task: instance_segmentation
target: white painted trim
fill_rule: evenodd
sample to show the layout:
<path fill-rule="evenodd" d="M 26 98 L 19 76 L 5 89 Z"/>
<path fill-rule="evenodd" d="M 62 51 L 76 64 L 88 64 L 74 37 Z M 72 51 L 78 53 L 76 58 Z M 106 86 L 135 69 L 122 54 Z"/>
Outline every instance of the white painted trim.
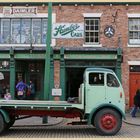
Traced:
<path fill-rule="evenodd" d="M 140 44 L 136 45 L 137 44 L 131 45 L 133 44 L 127 44 L 127 47 L 133 48 L 138 47 L 139 49 L 140 45 Z"/>
<path fill-rule="evenodd" d="M 140 17 L 140 13 L 132 13 L 134 14 L 130 13 L 127 13 L 127 16 L 130 18 Z"/>
<path fill-rule="evenodd" d="M 86 17 L 101 17 L 102 13 L 83 13 L 83 16 Z"/>
<path fill-rule="evenodd" d="M 30 47 L 32 45 L 28 44 L 0 44 L 0 47 Z M 33 47 L 45 47 L 47 45 L 43 44 L 32 44 Z"/>
<path fill-rule="evenodd" d="M 83 44 L 83 47 L 102 47 L 102 44 Z"/>
<path fill-rule="evenodd" d="M 140 65 L 140 61 L 128 61 L 128 65 Z"/>

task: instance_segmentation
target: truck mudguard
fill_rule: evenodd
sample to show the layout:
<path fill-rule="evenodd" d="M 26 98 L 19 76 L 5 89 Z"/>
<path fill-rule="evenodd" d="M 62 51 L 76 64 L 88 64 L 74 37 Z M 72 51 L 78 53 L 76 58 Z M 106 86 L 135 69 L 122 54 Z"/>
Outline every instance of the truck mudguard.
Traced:
<path fill-rule="evenodd" d="M 125 117 L 125 113 L 120 109 L 116 106 L 112 104 L 103 104 L 93 109 L 90 113 L 88 119 L 88 125 L 90 125 L 92 120 L 92 117 L 97 110 L 100 109 L 107 108 L 111 108 L 116 110 L 121 114 L 124 119 L 127 119 Z"/>
<path fill-rule="evenodd" d="M 9 123 L 10 122 L 10 118 L 8 112 L 6 110 L 0 109 L 0 112 L 3 116 L 6 123 Z"/>

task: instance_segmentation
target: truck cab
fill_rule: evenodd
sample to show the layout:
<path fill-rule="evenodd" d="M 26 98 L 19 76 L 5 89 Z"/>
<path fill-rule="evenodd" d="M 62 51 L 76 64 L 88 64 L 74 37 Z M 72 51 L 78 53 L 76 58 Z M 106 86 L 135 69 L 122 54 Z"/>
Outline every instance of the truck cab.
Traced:
<path fill-rule="evenodd" d="M 11 127 L 17 118 L 19 119 L 19 116 L 25 115 L 30 116 L 49 116 L 56 117 L 71 118 L 75 118 L 79 117 L 80 119 L 80 124 L 82 124 L 82 122 L 86 123 L 87 125 L 91 125 L 95 126 L 96 129 L 99 134 L 104 135 L 114 135 L 120 130 L 122 123 L 122 118 L 125 118 L 125 99 L 123 89 L 121 84 L 115 73 L 111 70 L 110 69 L 98 68 L 87 68 L 84 73 L 83 77 L 83 82 L 80 86 L 79 91 L 79 96 L 72 99 L 77 99 L 73 102 L 65 101 L 48 101 L 42 100 L 38 101 L 32 100 L 0 100 L 0 133 L 7 129 Z"/>

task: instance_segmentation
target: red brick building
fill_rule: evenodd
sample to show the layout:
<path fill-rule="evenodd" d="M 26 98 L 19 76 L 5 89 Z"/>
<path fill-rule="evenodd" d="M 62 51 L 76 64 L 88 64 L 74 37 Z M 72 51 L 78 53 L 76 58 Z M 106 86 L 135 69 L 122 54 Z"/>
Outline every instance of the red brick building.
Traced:
<path fill-rule="evenodd" d="M 69 96 L 74 96 L 74 94 L 78 89 L 79 84 L 82 80 L 82 76 L 83 72 L 86 67 L 95 66 L 111 68 L 116 72 L 118 53 L 117 48 L 122 48 L 122 53 L 123 60 L 118 64 L 121 65 L 121 77 L 126 97 L 126 103 L 131 106 L 133 105 L 133 99 L 136 89 L 140 87 L 140 14 L 140 4 L 138 1 L 134 3 L 129 1 L 119 2 L 103 2 L 99 1 L 93 2 L 57 2 L 59 1 L 53 3 L 52 10 L 52 26 L 55 26 L 56 28 L 64 26 L 63 31 L 57 30 L 52 30 L 52 35 L 59 31 L 59 36 L 53 37 L 52 40 L 52 60 L 53 58 L 52 67 L 51 80 L 54 81 L 51 88 L 57 86 L 63 89 L 69 95 L 64 95 L 63 98 L 59 97 L 55 97 L 54 100 L 66 98 Z M 40 95 L 43 90 L 43 82 L 41 82 L 37 82 L 41 79 L 43 81 L 44 71 L 45 48 L 46 46 L 44 36 L 47 32 L 48 5 L 43 1 L 37 2 L 14 2 L 0 2 L 0 47 L 1 53 L 0 57 L 1 63 L 1 71 L 5 73 L 7 79 L 6 80 L 10 78 L 10 71 L 8 67 L 10 61 L 8 56 L 10 48 L 13 47 L 14 53 L 14 60 L 16 64 L 15 69 L 15 82 L 20 75 L 26 82 L 30 79 L 27 77 L 34 77 L 33 80 L 35 81 L 38 93 L 37 94 L 37 98 L 42 98 L 43 95 Z M 75 36 L 69 36 L 67 32 L 71 33 L 76 27 L 82 28 L 78 31 L 77 31 Z M 25 62 L 27 64 L 25 68 L 34 67 L 27 70 L 23 70 Z M 9 62 L 4 68 L 3 61 Z M 13 11 L 8 14 L 7 11 Z M 75 85 L 76 89 L 72 90 Z M 10 84 L 9 81 L 5 84 Z M 32 49 L 33 55 L 31 52 Z"/>

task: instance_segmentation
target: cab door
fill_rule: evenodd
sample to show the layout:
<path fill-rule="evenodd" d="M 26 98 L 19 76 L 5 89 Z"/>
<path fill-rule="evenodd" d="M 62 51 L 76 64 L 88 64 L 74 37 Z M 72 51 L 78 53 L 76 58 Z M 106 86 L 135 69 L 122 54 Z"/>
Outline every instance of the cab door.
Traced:
<path fill-rule="evenodd" d="M 105 75 L 104 73 L 94 72 L 90 72 L 87 76 L 86 87 L 86 91 L 85 95 L 86 99 L 86 112 L 89 113 L 93 108 L 98 106 L 99 104 L 104 102 L 105 98 Z"/>
<path fill-rule="evenodd" d="M 113 74 L 109 73 L 106 75 L 106 80 L 107 80 L 106 84 L 107 82 L 106 87 L 106 97 L 107 103 L 111 103 L 118 104 L 120 101 L 120 95 L 122 91 L 123 91 L 121 86 L 117 78 L 117 76 L 116 78 Z"/>

